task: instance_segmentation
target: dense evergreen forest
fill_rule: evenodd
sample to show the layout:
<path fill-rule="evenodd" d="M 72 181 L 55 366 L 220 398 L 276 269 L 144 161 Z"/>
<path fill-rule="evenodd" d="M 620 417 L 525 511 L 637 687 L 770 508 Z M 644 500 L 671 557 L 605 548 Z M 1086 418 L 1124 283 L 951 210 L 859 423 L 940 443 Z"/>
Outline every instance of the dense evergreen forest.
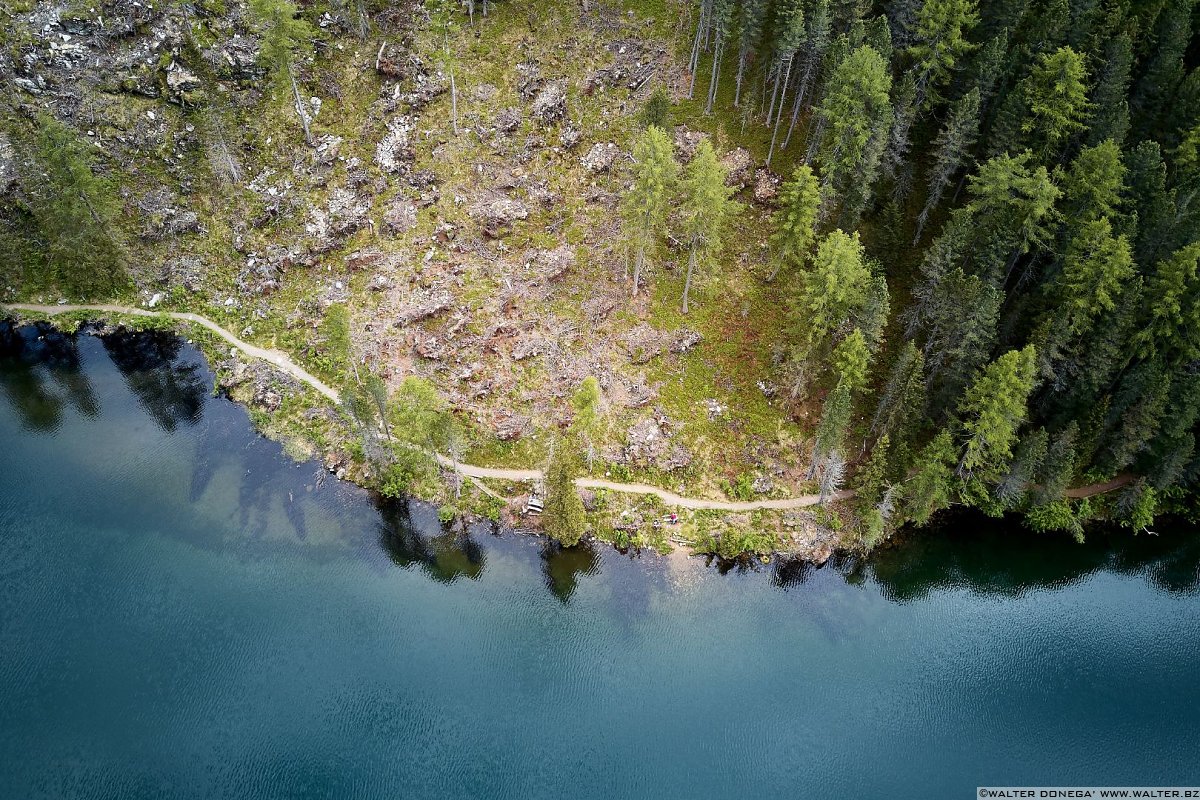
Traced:
<path fill-rule="evenodd" d="M 835 486 L 854 462 L 857 502 L 875 536 L 900 519 L 925 522 L 933 511 L 959 499 L 994 514 L 1019 510 L 1039 529 L 1074 529 L 1100 511 L 1070 487 L 1115 479 L 1124 485 L 1103 513 L 1141 530 L 1159 508 L 1190 503 L 1200 474 L 1196 443 L 1200 385 L 1200 40 L 1193 35 L 1200 6 L 1190 0 L 1160 2 L 895 0 L 884 5 L 833 0 L 702 0 L 697 9 L 689 91 L 718 113 L 722 97 L 772 131 L 768 161 L 791 164 L 770 243 L 777 270 L 801 272 L 802 290 L 788 301 L 798 324 L 786 364 L 794 397 L 826 391 L 811 464 L 811 474 Z"/>

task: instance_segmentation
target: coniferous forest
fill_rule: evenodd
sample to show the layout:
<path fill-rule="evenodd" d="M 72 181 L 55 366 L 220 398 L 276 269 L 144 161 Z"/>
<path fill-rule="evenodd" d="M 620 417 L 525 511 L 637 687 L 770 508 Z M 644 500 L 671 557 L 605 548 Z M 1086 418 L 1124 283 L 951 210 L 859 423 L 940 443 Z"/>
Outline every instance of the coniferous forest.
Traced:
<path fill-rule="evenodd" d="M 828 384 L 810 469 L 839 483 L 853 461 L 860 512 L 875 532 L 899 517 L 923 523 L 937 509 L 960 499 L 994 515 L 1019 510 L 1036 529 L 1073 529 L 1097 511 L 1084 494 L 1119 483 L 1108 515 L 1139 531 L 1149 525 L 1157 508 L 1190 504 L 1200 473 L 1196 439 L 1200 400 L 1200 53 L 1195 2 L 894 0 L 881 6 L 861 2 L 705 0 L 698 5 L 689 87 L 713 109 L 719 80 L 733 82 L 732 104 L 761 119 L 770 132 L 769 160 L 792 163 L 769 241 L 777 269 L 800 271 L 802 289 L 792 298 L 798 327 L 787 358 L 791 389 L 799 397 L 823 380 Z M 851 423 L 856 410 L 866 417 L 866 426 Z"/>

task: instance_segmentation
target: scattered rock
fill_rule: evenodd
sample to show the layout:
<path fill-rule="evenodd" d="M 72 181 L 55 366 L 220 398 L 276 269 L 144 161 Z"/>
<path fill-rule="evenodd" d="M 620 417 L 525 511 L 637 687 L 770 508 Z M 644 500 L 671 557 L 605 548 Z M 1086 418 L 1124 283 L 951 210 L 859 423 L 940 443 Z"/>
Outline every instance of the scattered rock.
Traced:
<path fill-rule="evenodd" d="M 353 272 L 361 271 L 370 267 L 376 266 L 385 258 L 385 254 L 378 250 L 371 249 L 367 250 L 359 250 L 347 256 L 343 259 L 347 269 Z"/>
<path fill-rule="evenodd" d="M 554 81 L 545 85 L 538 93 L 533 102 L 532 109 L 532 114 L 544 124 L 552 123 L 565 117 L 566 111 L 566 86 L 565 81 Z"/>
<path fill-rule="evenodd" d="M 497 96 L 498 92 L 497 87 L 489 83 L 484 83 L 475 87 L 473 94 L 476 100 L 486 103 L 491 101 Z"/>
<path fill-rule="evenodd" d="M 390 289 L 393 285 L 393 281 L 385 275 L 375 275 L 368 283 L 367 287 L 369 291 L 378 292 Z"/>
<path fill-rule="evenodd" d="M 769 494 L 774 488 L 774 482 L 768 476 L 760 475 L 755 477 L 751 484 L 751 490 L 757 494 Z"/>
<path fill-rule="evenodd" d="M 702 341 L 703 337 L 699 332 L 685 328 L 676 332 L 669 346 L 670 352 L 677 354 L 683 354 L 688 352 Z"/>
<path fill-rule="evenodd" d="M 558 279 L 574 266 L 576 258 L 574 248 L 569 245 L 564 244 L 552 250 L 538 250 L 529 263 L 537 268 L 539 276 L 542 280 L 551 281 Z"/>
<path fill-rule="evenodd" d="M 702 401 L 710 420 L 714 420 L 726 415 L 728 411 L 728 407 L 717 400 L 713 398 L 709 398 Z"/>
<path fill-rule="evenodd" d="M 414 157 L 409 147 L 409 135 L 412 129 L 412 121 L 407 117 L 398 117 L 389 122 L 386 134 L 376 147 L 374 162 L 385 172 L 394 173 L 402 171 Z"/>
<path fill-rule="evenodd" d="M 540 70 L 536 63 L 528 62 L 522 62 L 517 65 L 516 69 L 520 79 L 518 85 L 518 90 L 522 97 L 528 99 L 534 97 L 538 90 L 542 84 L 542 79 Z"/>
<path fill-rule="evenodd" d="M 561 132 L 559 138 L 560 146 L 567 150 L 571 150 L 575 148 L 582 139 L 582 132 L 578 129 L 572 126 L 568 125 Z"/>
<path fill-rule="evenodd" d="M 397 315 L 396 327 L 404 327 L 446 311 L 451 307 L 452 299 L 450 293 L 439 289 L 434 289 L 415 295 L 402 307 Z"/>
<path fill-rule="evenodd" d="M 495 238 L 501 233 L 500 229 L 510 227 L 514 222 L 526 219 L 529 213 L 528 208 L 523 202 L 500 194 L 494 194 L 481 200 L 468 209 L 468 213 L 474 218 L 484 223 L 485 227 L 485 234 Z"/>
<path fill-rule="evenodd" d="M 529 423 L 527 418 L 510 413 L 506 413 L 492 425 L 497 438 L 503 441 L 512 441 L 520 438 L 526 433 Z"/>
<path fill-rule="evenodd" d="M 659 416 L 645 419 L 628 429 L 623 456 L 631 463 L 653 467 L 668 472 L 685 468 L 691 464 L 692 456 L 686 448 L 669 440 L 669 423 L 664 416 Z"/>
<path fill-rule="evenodd" d="M 278 409 L 282 401 L 282 395 L 273 389 L 263 387 L 257 390 L 253 398 L 253 403 L 258 406 L 269 412 L 273 412 Z"/>
<path fill-rule="evenodd" d="M 779 176 L 764 168 L 759 168 L 755 174 L 754 197 L 756 202 L 765 205 L 773 205 L 778 196 L 781 180 Z"/>
<path fill-rule="evenodd" d="M 699 145 L 702 141 L 708 138 L 708 133 L 693 131 L 683 125 L 674 127 L 673 135 L 675 152 L 681 164 L 687 164 L 692 160 Z"/>
<path fill-rule="evenodd" d="M 400 235 L 410 230 L 417 224 L 417 209 L 414 203 L 405 199 L 400 199 L 389 206 L 383 217 L 383 226 L 385 231 L 393 235 Z"/>
<path fill-rule="evenodd" d="M 511 133 L 515 131 L 519 128 L 522 117 L 521 110 L 516 107 L 508 107 L 497 113 L 495 121 L 497 130 L 503 133 Z"/>
<path fill-rule="evenodd" d="M 581 162 L 585 169 L 593 173 L 606 172 L 611 168 L 619 152 L 616 143 L 595 143 L 582 158 Z"/>
<path fill-rule="evenodd" d="M 378 52 L 375 64 L 376 71 L 382 76 L 396 80 L 403 80 L 409 76 L 411 62 L 405 59 L 403 52 L 391 45 L 385 44 Z"/>
<path fill-rule="evenodd" d="M 343 237 L 366 226 L 367 220 L 368 205 L 353 192 L 343 188 L 337 188 L 331 192 L 328 208 L 328 232 L 334 236 Z"/>
<path fill-rule="evenodd" d="M 430 360 L 439 360 L 444 357 L 446 349 L 436 336 L 427 338 L 418 339 L 414 346 L 414 351 L 423 358 Z"/>
<path fill-rule="evenodd" d="M 645 323 L 641 323 L 625 334 L 624 343 L 632 364 L 644 364 L 661 354 L 664 348 L 664 334 Z"/>
<path fill-rule="evenodd" d="M 182 105 L 198 103 L 202 98 L 202 84 L 200 78 L 176 62 L 172 62 L 165 77 L 168 90 L 168 99 Z"/>
<path fill-rule="evenodd" d="M 740 190 L 745 188 L 751 179 L 753 162 L 749 151 L 743 147 L 738 147 L 728 153 L 721 159 L 721 163 L 727 172 L 726 185 Z"/>

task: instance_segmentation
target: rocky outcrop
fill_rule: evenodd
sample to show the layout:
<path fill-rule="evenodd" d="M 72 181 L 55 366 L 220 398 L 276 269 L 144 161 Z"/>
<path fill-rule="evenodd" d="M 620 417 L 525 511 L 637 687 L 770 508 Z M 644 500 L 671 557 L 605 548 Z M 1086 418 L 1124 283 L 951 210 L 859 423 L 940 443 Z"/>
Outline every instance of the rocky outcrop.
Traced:
<path fill-rule="evenodd" d="M 595 143 L 582 158 L 581 162 L 585 169 L 593 173 L 599 173 L 608 171 L 614 163 L 616 158 L 620 151 L 615 143 Z"/>

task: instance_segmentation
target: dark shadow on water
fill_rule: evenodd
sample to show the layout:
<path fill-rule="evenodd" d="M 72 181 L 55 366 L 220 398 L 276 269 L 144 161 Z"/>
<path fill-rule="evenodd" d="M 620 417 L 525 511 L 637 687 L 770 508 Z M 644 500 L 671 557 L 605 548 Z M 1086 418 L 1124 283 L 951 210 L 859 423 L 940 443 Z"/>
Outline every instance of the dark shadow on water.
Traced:
<path fill-rule="evenodd" d="M 120 329 L 101 338 L 109 356 L 142 406 L 162 430 L 170 432 L 182 425 L 194 425 L 200 420 L 205 401 L 210 389 L 209 373 L 200 359 L 193 356 L 194 351 L 185 351 L 190 357 L 182 357 L 183 340 L 173 334 L 156 331 L 137 332 Z"/>
<path fill-rule="evenodd" d="M 941 516 L 930 529 L 902 531 L 895 541 L 868 557 L 840 555 L 821 568 L 806 563 L 776 559 L 766 566 L 756 559 L 705 559 L 706 566 L 724 575 L 744 575 L 786 591 L 812 590 L 827 582 L 814 579 L 819 573 L 855 586 L 878 582 L 885 597 L 896 602 L 915 601 L 941 589 L 1017 598 L 1028 591 L 1065 588 L 1098 573 L 1138 576 L 1164 592 L 1193 593 L 1200 590 L 1200 537 L 1192 524 L 1162 522 L 1156 536 L 1115 529 L 1093 529 L 1083 545 L 1064 535 L 1034 534 L 1015 519 L 993 520 L 974 513 L 958 512 Z M 232 469 L 237 477 L 236 515 L 249 541 L 257 541 L 273 519 L 286 518 L 300 543 L 309 539 L 306 502 L 327 503 L 336 493 L 318 493 L 324 478 L 317 463 L 296 469 L 277 444 L 255 434 L 245 411 L 229 401 L 210 402 L 211 375 L 200 353 L 169 333 L 120 331 L 100 337 L 105 351 L 144 410 L 167 432 L 190 430 L 195 449 L 189 494 L 192 503 L 201 503 L 216 474 Z M 521 558 L 538 558 L 546 588 L 565 605 L 572 602 L 583 576 L 604 574 L 632 615 L 648 605 L 652 587 L 669 584 L 665 572 L 652 558 L 634 557 L 635 564 L 605 545 L 584 544 L 569 550 L 519 537 L 525 546 L 511 548 L 478 529 L 442 525 L 433 506 L 415 502 L 370 501 L 365 491 L 346 501 L 369 521 L 351 526 L 346 534 L 372 548 L 376 540 L 391 564 L 416 568 L 440 583 L 482 577 L 490 551 L 529 553 Z M 69 411 L 100 420 L 102 410 L 88 371 L 103 363 L 99 347 L 45 325 L 16 326 L 0 319 L 0 390 L 26 431 L 56 431 Z M 109 403 L 115 425 L 123 423 L 118 403 Z M 378 533 L 360 540 L 363 524 Z"/>
<path fill-rule="evenodd" d="M 474 538 L 470 530 L 458 525 L 445 528 L 438 520 L 436 509 L 426 504 L 421 503 L 381 499 L 377 502 L 380 519 L 378 526 L 380 544 L 393 563 L 404 568 L 418 567 L 431 578 L 444 583 L 452 583 L 460 577 L 476 580 L 483 574 L 486 563 L 485 551 Z"/>
<path fill-rule="evenodd" d="M 1036 534 L 1013 519 L 994 520 L 966 511 L 946 514 L 925 530 L 903 531 L 901 541 L 873 553 L 867 563 L 871 575 L 889 599 L 902 602 L 920 599 L 939 589 L 965 588 L 977 593 L 1017 598 L 1030 590 L 1064 588 L 1102 571 L 1142 577 L 1164 591 L 1191 593 L 1200 588 L 1200 537 L 1194 527 L 1180 522 L 1164 521 L 1156 535 L 1109 528 L 1092 529 L 1082 545 L 1067 535 Z"/>
<path fill-rule="evenodd" d="M 546 586 L 556 598 L 564 604 L 568 604 L 578 585 L 579 577 L 598 574 L 600 561 L 596 549 L 590 541 L 584 541 L 571 548 L 565 548 L 552 541 L 547 541 L 541 551 L 542 567 Z"/>
<path fill-rule="evenodd" d="M 100 409 L 79 355 L 77 335 L 60 332 L 45 324 L 16 327 L 9 321 L 0 321 L 0 388 L 27 430 L 53 432 L 61 423 L 62 413 L 68 403 L 86 417 L 95 417 Z M 57 385 L 58 391 L 51 390 L 50 381 Z"/>

